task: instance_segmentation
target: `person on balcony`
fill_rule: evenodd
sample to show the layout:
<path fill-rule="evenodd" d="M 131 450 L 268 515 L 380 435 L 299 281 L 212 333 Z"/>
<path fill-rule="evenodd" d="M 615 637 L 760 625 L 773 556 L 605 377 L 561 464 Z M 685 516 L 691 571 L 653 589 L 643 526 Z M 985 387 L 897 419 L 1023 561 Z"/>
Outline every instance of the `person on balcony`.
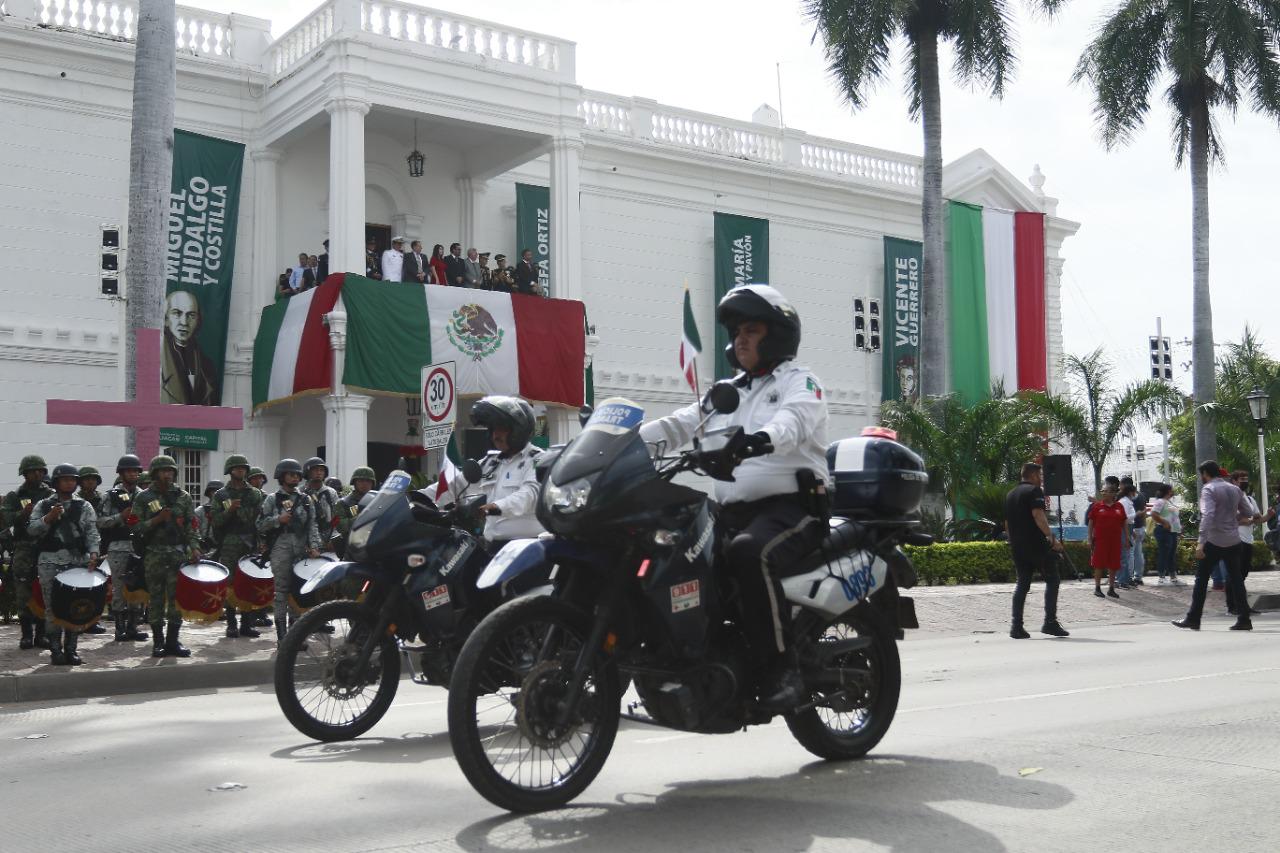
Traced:
<path fill-rule="evenodd" d="M 427 258 L 422 252 L 422 244 L 420 240 L 414 240 L 410 245 L 410 251 L 404 255 L 404 263 L 402 275 L 402 281 L 423 284 L 427 283 L 432 271 Z"/>
<path fill-rule="evenodd" d="M 539 288 L 538 277 L 538 269 L 533 262 L 533 253 L 531 249 L 525 248 L 521 254 L 521 260 L 516 266 L 514 276 L 515 292 L 527 295 L 538 295 Z"/>
<path fill-rule="evenodd" d="M 397 236 L 392 239 L 392 248 L 383 252 L 381 263 L 383 277 L 384 281 L 401 282 L 404 264 L 404 249 L 405 237 Z"/>
<path fill-rule="evenodd" d="M 450 245 L 449 254 L 445 259 L 447 282 L 449 286 L 467 287 L 465 261 L 461 254 L 461 247 L 459 243 L 454 243 Z"/>
<path fill-rule="evenodd" d="M 476 289 L 480 288 L 482 281 L 482 273 L 481 266 L 479 262 L 477 250 L 473 247 L 468 249 L 467 256 L 464 262 L 465 278 L 465 287 Z"/>
<path fill-rule="evenodd" d="M 443 244 L 436 244 L 433 248 L 430 260 L 430 266 L 433 273 L 433 283 L 441 285 L 448 285 L 448 278 L 445 260 L 445 254 Z"/>

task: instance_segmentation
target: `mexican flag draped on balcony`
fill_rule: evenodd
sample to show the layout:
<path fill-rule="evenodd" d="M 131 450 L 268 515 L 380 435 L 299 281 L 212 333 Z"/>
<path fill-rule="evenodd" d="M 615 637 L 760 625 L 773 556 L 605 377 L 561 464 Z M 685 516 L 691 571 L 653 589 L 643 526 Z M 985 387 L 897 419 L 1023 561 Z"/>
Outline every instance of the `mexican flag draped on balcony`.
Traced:
<path fill-rule="evenodd" d="M 334 274 L 320 286 L 264 308 L 254 347 L 252 383 L 254 409 L 303 395 L 328 393 L 332 383 L 333 355 L 323 318 L 341 299 L 348 317 L 343 382 L 352 391 L 412 396 L 420 394 L 420 368 L 436 362 L 454 361 L 459 395 L 517 394 L 531 401 L 577 407 L 584 403 L 584 308 L 581 302 L 434 285 L 376 281 L 352 274 Z"/>

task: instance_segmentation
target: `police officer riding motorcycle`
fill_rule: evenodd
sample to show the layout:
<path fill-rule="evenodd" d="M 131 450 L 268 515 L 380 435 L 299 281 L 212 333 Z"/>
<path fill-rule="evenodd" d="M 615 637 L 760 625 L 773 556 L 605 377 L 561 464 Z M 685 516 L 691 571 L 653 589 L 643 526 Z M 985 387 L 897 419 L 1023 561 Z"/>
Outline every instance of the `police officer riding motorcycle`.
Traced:
<path fill-rule="evenodd" d="M 529 443 L 535 428 L 534 412 L 529 403 L 517 397 L 498 395 L 491 395 L 478 400 L 472 409 L 471 418 L 474 423 L 488 429 L 493 448 L 480 462 L 482 479 L 476 486 L 478 493 L 487 495 L 487 502 L 479 508 L 487 516 L 484 527 L 484 537 L 491 553 L 495 553 L 510 540 L 538 536 L 543 530 L 535 515 L 539 484 L 536 478 L 535 468 L 541 449 Z"/>

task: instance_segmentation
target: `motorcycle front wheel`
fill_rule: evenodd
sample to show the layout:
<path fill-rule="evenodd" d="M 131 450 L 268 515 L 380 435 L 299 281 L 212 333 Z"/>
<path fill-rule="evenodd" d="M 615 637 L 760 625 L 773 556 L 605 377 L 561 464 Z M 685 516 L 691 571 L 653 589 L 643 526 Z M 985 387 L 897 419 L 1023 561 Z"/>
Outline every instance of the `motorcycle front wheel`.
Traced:
<path fill-rule="evenodd" d="M 810 695 L 816 706 L 785 718 L 791 733 L 804 748 L 823 759 L 842 760 L 860 758 L 877 745 L 887 732 L 897 710 L 901 684 L 900 660 L 893 630 L 864 606 L 816 629 L 809 640 L 820 648 L 822 644 L 862 638 L 871 640 L 866 647 L 839 655 L 825 662 L 826 667 L 850 670 L 842 687 L 815 689 Z"/>
<path fill-rule="evenodd" d="M 512 812 L 535 812 L 563 806 L 580 794 L 597 777 L 613 745 L 619 723 L 619 689 L 617 668 L 601 654 L 594 655 L 580 697 L 563 722 L 561 711 L 575 665 L 591 628 L 591 616 L 563 601 L 543 596 L 532 596 L 509 601 L 486 617 L 466 641 L 453 672 L 448 699 L 449 735 L 455 757 L 471 786 L 491 803 Z"/>
<path fill-rule="evenodd" d="M 350 599 L 326 602 L 308 611 L 290 628 L 278 650 L 275 666 L 274 683 L 277 700 L 286 718 L 302 734 L 319 741 L 337 741 L 355 738 L 365 733 L 385 715 L 397 691 L 400 672 L 400 658 L 394 640 L 386 636 L 376 647 L 365 667 L 356 666 L 360 649 L 375 627 L 376 614 Z"/>

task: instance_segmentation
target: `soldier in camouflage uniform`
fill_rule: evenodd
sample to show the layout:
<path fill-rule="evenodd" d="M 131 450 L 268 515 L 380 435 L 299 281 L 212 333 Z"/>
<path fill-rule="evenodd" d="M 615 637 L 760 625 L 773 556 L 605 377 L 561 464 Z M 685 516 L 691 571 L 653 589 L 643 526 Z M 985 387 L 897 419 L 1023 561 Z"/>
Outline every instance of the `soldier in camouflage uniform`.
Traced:
<path fill-rule="evenodd" d="M 337 536 L 333 541 L 335 551 L 339 557 L 343 557 L 352 526 L 360 511 L 360 502 L 373 488 L 376 483 L 376 475 L 370 467 L 357 467 L 351 477 L 352 491 L 338 500 L 336 513 Z"/>
<path fill-rule="evenodd" d="M 48 472 L 46 462 L 38 455 L 29 455 L 20 460 L 19 471 L 24 480 L 23 484 L 6 495 L 0 508 L 0 526 L 12 529 L 14 539 L 11 572 L 15 588 L 15 605 L 18 611 L 21 630 L 20 649 L 30 649 L 34 646 L 49 648 L 43 620 L 34 617 L 29 608 L 33 584 L 36 580 L 36 557 L 35 542 L 27 532 L 32 512 L 36 503 L 55 494 L 43 481 Z"/>
<path fill-rule="evenodd" d="M 210 480 L 206 486 L 203 495 L 204 502 L 195 507 L 195 524 L 197 531 L 197 535 L 202 551 L 209 551 L 213 548 L 211 521 L 211 514 L 212 500 L 217 491 L 223 488 L 225 484 L 218 480 Z"/>
<path fill-rule="evenodd" d="M 265 497 L 265 489 L 268 478 L 264 470 L 256 466 L 251 466 L 247 480 L 249 484 L 263 492 Z M 252 627 L 271 627 L 272 621 L 268 613 L 270 608 L 265 608 L 250 615 Z M 262 552 L 264 548 L 264 541 L 262 535 L 258 534 L 256 542 L 256 552 Z"/>
<path fill-rule="evenodd" d="M 98 490 L 102 483 L 102 478 L 96 467 L 87 465 L 79 467 L 80 487 L 77 495 L 92 506 L 97 517 L 100 518 L 102 514 L 102 503 L 104 495 Z M 96 622 L 84 633 L 95 634 L 105 633 L 105 629 L 100 622 Z"/>
<path fill-rule="evenodd" d="M 275 477 L 282 488 L 264 500 L 257 524 L 258 530 L 266 536 L 274 580 L 274 602 L 275 624 L 278 641 L 283 640 L 288 624 L 288 598 L 291 590 L 293 565 L 304 558 L 318 556 L 321 543 L 316 523 L 316 508 L 310 497 L 297 489 L 302 477 L 302 466 L 294 459 L 284 459 L 276 466 Z"/>
<path fill-rule="evenodd" d="M 196 561 L 200 556 L 194 520 L 194 507 L 190 494 L 174 485 L 177 474 L 177 464 L 170 456 L 160 455 L 151 460 L 149 471 L 152 482 L 151 486 L 137 495 L 134 501 L 134 512 L 138 518 L 138 536 L 144 549 L 143 562 L 150 602 L 150 615 L 153 632 L 153 657 L 189 657 L 191 652 L 178 642 L 182 618 L 176 602 L 176 590 L 179 570 L 184 563 Z M 168 635 L 164 632 L 166 615 Z"/>
<path fill-rule="evenodd" d="M 37 540 L 37 570 L 47 612 L 46 629 L 51 651 L 51 662 L 55 665 L 78 665 L 83 662 L 77 653 L 78 631 L 62 631 L 52 622 L 53 583 L 58 574 L 69 569 L 80 567 L 96 568 L 99 556 L 100 538 L 96 524 L 96 515 L 92 504 L 75 494 L 80 478 L 77 467 L 61 463 L 53 468 L 52 477 L 55 494 L 40 501 L 32 510 L 27 529 L 28 534 Z"/>
<path fill-rule="evenodd" d="M 323 548 L 327 548 L 330 538 L 334 535 L 338 492 L 324 482 L 328 477 L 328 469 L 326 463 L 318 457 L 312 457 L 303 466 L 305 483 L 300 490 L 313 500 L 316 510 L 316 522 Z"/>
<path fill-rule="evenodd" d="M 264 491 L 267 480 L 267 476 L 264 470 L 256 466 L 250 466 L 249 473 L 247 480 L 251 486 Z"/>
<path fill-rule="evenodd" d="M 246 483 L 246 478 L 250 470 L 247 458 L 233 453 L 224 462 L 224 474 L 230 477 L 229 483 L 214 493 L 209 509 L 211 535 L 215 548 L 216 559 L 234 573 L 239 571 L 238 564 L 242 558 L 257 551 L 257 532 L 256 525 L 264 498 L 262 491 Z M 241 614 L 238 627 L 236 608 L 228 603 L 225 609 L 227 638 L 246 637 L 255 638 L 261 635 L 252 626 L 251 614 L 247 611 Z"/>
<path fill-rule="evenodd" d="M 112 610 L 115 626 L 115 641 L 146 641 L 149 637 L 148 633 L 138 630 L 140 608 L 126 601 L 126 587 L 127 573 L 135 551 L 130 531 L 139 521 L 133 511 L 133 503 L 140 490 L 138 485 L 142 472 L 142 463 L 136 455 L 126 454 L 118 460 L 116 470 L 119 483 L 104 495 L 97 521 L 112 571 Z"/>

